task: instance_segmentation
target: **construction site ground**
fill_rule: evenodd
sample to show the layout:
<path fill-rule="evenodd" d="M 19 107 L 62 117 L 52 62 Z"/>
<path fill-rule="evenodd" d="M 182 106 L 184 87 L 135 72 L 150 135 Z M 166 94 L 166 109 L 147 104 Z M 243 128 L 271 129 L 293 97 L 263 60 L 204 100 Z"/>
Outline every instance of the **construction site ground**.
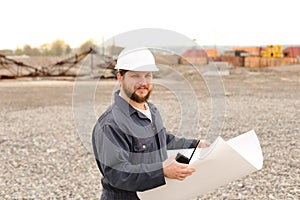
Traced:
<path fill-rule="evenodd" d="M 93 155 L 90 149 L 89 133 L 78 133 L 74 116 L 73 97 L 74 81 L 66 79 L 62 80 L 52 80 L 45 78 L 28 78 L 8 80 L 0 80 L 0 149 L 1 153 L 0 178 L 0 199 L 99 199 L 102 190 L 100 181 L 101 177 Z M 206 194 L 201 195 L 196 199 L 300 199 L 300 193 L 300 156 L 300 111 L 300 65 L 263 68 L 251 68 L 231 67 L 225 68 L 229 73 L 222 76 L 223 96 L 225 103 L 225 113 L 218 119 L 223 121 L 219 134 L 226 140 L 253 129 L 255 130 L 261 143 L 264 159 L 264 164 L 262 170 L 230 183 Z M 199 70 L 199 74 L 186 70 L 181 66 L 175 66 L 176 72 L 184 74 L 185 79 L 195 90 L 196 103 L 192 105 L 185 105 L 188 96 L 179 99 L 170 87 L 180 88 L 182 82 L 173 77 L 166 69 L 157 74 L 158 84 L 154 88 L 151 99 L 161 111 L 167 130 L 176 134 L 188 137 L 205 137 L 210 124 L 211 115 L 211 96 L 205 81 Z M 98 117 L 111 102 L 113 92 L 118 86 L 115 79 L 86 80 L 82 79 L 75 82 L 80 85 L 91 86 L 96 82 L 99 84 L 95 92 L 95 122 Z M 199 127 L 196 132 L 189 132 L 188 128 L 182 133 L 178 133 L 180 121 L 183 117 L 187 123 L 196 117 L 180 111 L 180 105 L 192 110 L 197 104 L 201 114 L 199 118 Z M 210 74 L 209 79 L 216 78 Z M 184 90 L 180 95 L 185 95 Z"/>

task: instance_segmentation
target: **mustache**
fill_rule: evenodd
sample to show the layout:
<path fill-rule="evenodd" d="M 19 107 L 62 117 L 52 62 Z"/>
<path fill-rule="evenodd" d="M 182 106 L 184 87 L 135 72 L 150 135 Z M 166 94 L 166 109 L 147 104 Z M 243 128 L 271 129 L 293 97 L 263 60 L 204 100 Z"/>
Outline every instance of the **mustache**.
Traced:
<path fill-rule="evenodd" d="M 143 88 L 144 89 L 148 89 L 149 91 L 149 87 L 146 85 L 141 85 L 136 87 L 135 86 L 135 90 Z"/>

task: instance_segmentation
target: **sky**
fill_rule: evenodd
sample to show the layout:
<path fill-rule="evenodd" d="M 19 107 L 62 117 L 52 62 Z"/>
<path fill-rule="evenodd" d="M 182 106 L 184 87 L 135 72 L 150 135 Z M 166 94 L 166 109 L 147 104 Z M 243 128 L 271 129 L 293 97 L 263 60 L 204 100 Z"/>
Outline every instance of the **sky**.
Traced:
<path fill-rule="evenodd" d="M 14 49 L 28 44 L 35 48 L 45 43 L 50 43 L 57 39 L 62 39 L 73 48 L 79 46 L 88 39 L 92 39 L 100 44 L 104 41 L 110 39 L 116 35 L 137 29 L 150 28 L 165 29 L 177 32 L 195 40 L 198 45 L 210 45 L 257 46 L 282 44 L 283 45 L 300 45 L 299 8 L 296 0 L 264 0 L 187 0 L 183 1 L 169 0 L 153 0 L 149 1 L 133 0 L 121 1 L 111 0 L 27 0 L 10 0 L 1 2 L 0 49 Z"/>

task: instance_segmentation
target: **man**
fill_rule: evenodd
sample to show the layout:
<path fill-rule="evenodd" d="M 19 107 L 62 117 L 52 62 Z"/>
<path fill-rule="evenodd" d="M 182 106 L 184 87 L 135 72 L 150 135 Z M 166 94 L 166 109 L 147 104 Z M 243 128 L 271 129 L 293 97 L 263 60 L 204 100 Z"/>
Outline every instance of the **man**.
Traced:
<path fill-rule="evenodd" d="M 167 149 L 195 148 L 198 142 L 198 147 L 206 147 L 210 145 L 207 142 L 190 139 L 180 138 L 168 133 L 164 127 L 161 117 L 157 109 L 154 105 L 147 101 L 153 88 L 152 80 L 153 76 L 152 72 L 158 71 L 154 58 L 151 52 L 145 48 L 130 50 L 125 49 L 119 56 L 117 61 L 116 68 L 118 70 L 117 77 L 120 86 L 120 90 L 116 92 L 114 98 L 115 101 L 99 118 L 94 128 L 92 142 L 95 156 L 98 167 L 103 176 L 102 180 L 103 192 L 101 198 L 103 200 L 109 199 L 116 200 L 132 200 L 139 199 L 136 192 L 151 189 L 165 184 L 165 177 L 173 179 L 183 180 L 194 172 L 194 168 L 190 167 L 186 164 L 176 162 L 174 158 L 167 159 Z"/>

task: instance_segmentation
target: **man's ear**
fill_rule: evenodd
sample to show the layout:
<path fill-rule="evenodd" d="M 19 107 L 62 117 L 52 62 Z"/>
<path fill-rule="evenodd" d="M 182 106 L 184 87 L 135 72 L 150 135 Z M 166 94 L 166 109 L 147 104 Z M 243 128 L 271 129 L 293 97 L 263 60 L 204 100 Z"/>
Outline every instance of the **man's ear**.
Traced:
<path fill-rule="evenodd" d="M 122 80 L 122 76 L 118 71 L 117 76 L 117 80 L 120 82 Z"/>

